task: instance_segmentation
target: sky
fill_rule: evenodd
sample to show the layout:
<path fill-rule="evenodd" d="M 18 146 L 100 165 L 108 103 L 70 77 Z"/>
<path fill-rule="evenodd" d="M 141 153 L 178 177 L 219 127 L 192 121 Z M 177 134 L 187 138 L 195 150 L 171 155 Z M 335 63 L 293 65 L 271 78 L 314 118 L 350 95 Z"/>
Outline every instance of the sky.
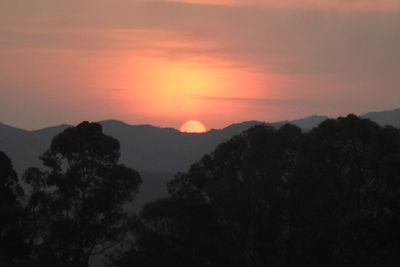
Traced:
<path fill-rule="evenodd" d="M 179 128 L 186 120 L 199 120 L 208 128 L 222 128 L 230 124 L 247 120 L 274 121 L 294 119 L 317 114 L 334 117 L 351 113 L 360 114 L 371 111 L 389 110 L 400 107 L 400 0 L 185 0 L 180 1 L 114 0 L 34 0 L 1 0 L 0 5 L 0 122 L 30 130 L 63 123 L 76 124 L 84 120 L 95 121 L 115 119 L 131 124 L 151 124 L 157 126 Z"/>

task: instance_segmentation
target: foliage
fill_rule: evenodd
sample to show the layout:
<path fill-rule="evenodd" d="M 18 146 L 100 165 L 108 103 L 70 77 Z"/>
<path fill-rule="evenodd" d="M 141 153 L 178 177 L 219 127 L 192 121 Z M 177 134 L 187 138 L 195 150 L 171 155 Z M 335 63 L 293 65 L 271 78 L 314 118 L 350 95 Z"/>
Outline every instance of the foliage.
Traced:
<path fill-rule="evenodd" d="M 179 174 L 168 184 L 170 196 L 149 204 L 142 210 L 141 217 L 130 227 L 137 238 L 128 251 L 119 251 L 110 260 L 110 266 L 193 266 L 394 266 L 400 265 L 400 231 L 398 227 L 400 223 L 400 130 L 390 127 L 383 128 L 368 120 L 351 115 L 335 120 L 326 120 L 310 132 L 302 133 L 300 129 L 289 124 L 277 129 L 264 125 L 256 126 L 222 144 L 212 153 L 193 165 L 188 172 Z"/>
<path fill-rule="evenodd" d="M 43 171 L 35 168 L 28 169 L 24 176 L 25 181 L 32 186 L 32 190 L 28 205 L 30 212 L 30 222 L 35 233 L 34 246 L 34 256 L 41 266 L 63 266 L 86 267 L 91 256 L 100 254 L 110 248 L 119 244 L 126 234 L 128 216 L 123 206 L 132 200 L 141 182 L 140 176 L 137 172 L 122 165 L 118 164 L 120 146 L 118 141 L 111 137 L 103 134 L 101 124 L 84 122 L 75 127 L 69 128 L 54 138 L 48 151 L 40 157 L 47 169 Z"/>
<path fill-rule="evenodd" d="M 24 221 L 25 212 L 20 202 L 21 198 L 24 193 L 22 189 L 18 184 L 18 181 L 16 173 L 13 169 L 11 161 L 4 152 L 0 152 L 0 231 L 0 266 L 12 266 L 17 261 L 26 257 L 29 252 L 29 247 L 26 241 L 29 233 L 26 229 Z"/>

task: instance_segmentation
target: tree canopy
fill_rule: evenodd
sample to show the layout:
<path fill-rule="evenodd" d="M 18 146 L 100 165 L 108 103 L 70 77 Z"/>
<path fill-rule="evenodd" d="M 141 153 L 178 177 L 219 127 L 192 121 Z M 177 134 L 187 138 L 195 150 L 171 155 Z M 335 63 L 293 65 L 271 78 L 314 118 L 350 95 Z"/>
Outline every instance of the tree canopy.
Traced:
<path fill-rule="evenodd" d="M 35 168 L 28 169 L 24 176 L 24 180 L 33 187 L 28 205 L 32 227 L 35 234 L 34 245 L 34 256 L 41 266 L 60 266 L 87 267 L 91 256 L 101 254 L 108 249 L 120 243 L 126 233 L 129 216 L 123 206 L 130 202 L 138 191 L 141 180 L 140 176 L 137 172 L 118 163 L 120 146 L 118 140 L 103 134 L 101 124 L 84 122 L 77 126 L 69 128 L 54 138 L 49 149 L 40 157 L 47 169 L 43 170 Z"/>
<path fill-rule="evenodd" d="M 0 151 L 0 266 L 27 267 L 89 267 L 89 258 L 114 248 L 107 265 L 111 267 L 153 267 L 172 266 L 177 267 L 268 266 L 283 267 L 306 266 L 310 267 L 361 266 L 400 266 L 400 130 L 392 127 L 382 127 L 368 120 L 350 115 L 342 118 L 326 120 L 307 133 L 292 124 L 276 128 L 266 125 L 257 125 L 225 142 L 168 183 L 169 196 L 147 204 L 137 216 L 128 214 L 125 207 L 132 202 L 141 182 L 140 174 L 118 163 L 120 145 L 116 139 L 103 134 L 101 124 L 85 122 L 67 129 L 54 138 L 49 149 L 40 157 L 45 169 L 30 168 L 23 175 L 31 190 L 25 199 L 10 159 Z"/>
<path fill-rule="evenodd" d="M 400 130 L 390 127 L 381 127 L 368 120 L 349 115 L 343 118 L 327 120 L 309 132 L 304 133 L 297 126 L 285 125 L 278 129 L 265 125 L 256 126 L 217 147 L 215 151 L 193 164 L 188 172 L 179 174 L 168 185 L 169 197 L 147 204 L 142 211 L 140 218 L 131 227 L 136 239 L 129 250 L 116 253 L 110 260 L 110 266 L 126 267 L 131 265 L 140 266 L 290 266 L 398 266 L 400 262 L 400 184 Z"/>
<path fill-rule="evenodd" d="M 28 231 L 25 231 L 25 213 L 21 203 L 21 198 L 24 193 L 18 182 L 17 175 L 13 168 L 11 161 L 6 154 L 0 151 L 0 266 L 15 266 L 16 262 L 17 261 L 24 258 L 30 251 L 27 242 L 29 235 Z"/>

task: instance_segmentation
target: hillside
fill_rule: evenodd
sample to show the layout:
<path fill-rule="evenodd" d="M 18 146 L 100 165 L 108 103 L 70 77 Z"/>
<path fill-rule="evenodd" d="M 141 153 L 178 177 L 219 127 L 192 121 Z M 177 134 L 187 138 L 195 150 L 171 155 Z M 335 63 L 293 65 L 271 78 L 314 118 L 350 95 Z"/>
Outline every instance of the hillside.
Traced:
<path fill-rule="evenodd" d="M 192 134 L 182 133 L 172 128 L 161 128 L 148 125 L 131 125 L 115 120 L 101 121 L 104 132 L 118 139 L 121 144 L 121 162 L 141 172 L 162 173 L 174 173 L 187 170 L 193 162 L 197 161 L 205 154 L 210 152 L 219 144 L 253 126 L 263 122 L 257 121 L 249 121 L 231 125 L 223 129 L 214 129 L 202 134 Z M 33 131 L 26 131 L 2 124 L 0 124 L 0 150 L 5 152 L 12 160 L 15 168 L 20 175 L 30 166 L 40 166 L 39 156 L 48 149 L 53 137 L 64 130 L 68 125 L 61 125 Z M 361 117 L 370 119 L 381 125 L 392 125 L 400 128 L 400 109 L 390 111 L 374 112 L 361 115 Z M 313 116 L 297 120 L 275 122 L 270 124 L 278 127 L 286 123 L 294 124 L 305 130 L 310 130 L 328 117 L 322 116 Z"/>

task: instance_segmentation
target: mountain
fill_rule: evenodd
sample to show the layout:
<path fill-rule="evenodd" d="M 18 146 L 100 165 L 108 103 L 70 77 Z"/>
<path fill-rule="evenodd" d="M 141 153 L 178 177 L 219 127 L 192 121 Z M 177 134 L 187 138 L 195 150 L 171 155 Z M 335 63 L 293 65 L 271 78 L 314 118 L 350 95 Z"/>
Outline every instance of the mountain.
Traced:
<path fill-rule="evenodd" d="M 166 182 L 174 177 L 174 174 L 180 171 L 186 171 L 192 163 L 200 159 L 204 155 L 211 152 L 219 144 L 257 124 L 264 123 L 259 121 L 250 121 L 234 124 L 222 129 L 213 129 L 208 132 L 200 134 L 192 134 L 184 133 L 172 128 L 162 128 L 149 125 L 131 125 L 115 120 L 100 121 L 105 133 L 119 140 L 121 145 L 121 163 L 139 171 L 144 181 L 137 202 L 139 207 L 148 201 L 166 194 Z M 39 156 L 49 148 L 52 138 L 69 126 L 64 124 L 34 131 L 26 131 L 2 124 L 0 124 L 0 151 L 4 151 L 12 160 L 14 166 L 20 177 L 28 167 L 41 167 Z M 400 127 L 400 109 L 390 111 L 368 113 L 360 117 L 369 118 L 382 125 L 388 124 Z M 305 130 L 309 130 L 328 118 L 323 116 L 313 116 L 297 120 L 276 122 L 269 124 L 278 127 L 288 123 L 294 124 Z"/>
<path fill-rule="evenodd" d="M 28 133 L 28 131 L 27 131 L 10 126 L 9 126 L 5 124 L 0 123 L 0 140 L 13 136 L 18 136 L 22 135 L 26 133 Z"/>
<path fill-rule="evenodd" d="M 325 120 L 329 118 L 325 116 L 320 116 L 314 115 L 309 117 L 301 119 L 289 121 L 282 121 L 273 123 L 273 125 L 277 126 L 281 126 L 287 123 L 289 123 L 297 126 L 303 129 L 304 130 L 310 130 L 318 125 Z"/>
<path fill-rule="evenodd" d="M 361 117 L 370 119 L 371 120 L 376 122 L 382 126 L 391 125 L 391 126 L 400 127 L 400 109 L 396 109 L 394 110 L 378 112 L 373 112 L 367 113 L 361 116 Z"/>
<path fill-rule="evenodd" d="M 174 173 L 187 170 L 192 163 L 200 159 L 203 155 L 212 151 L 217 145 L 251 127 L 264 122 L 256 121 L 250 121 L 234 124 L 222 129 L 214 129 L 202 134 L 194 134 L 182 133 L 172 128 L 162 128 L 149 125 L 131 125 L 115 120 L 100 121 L 105 133 L 118 139 L 121 144 L 121 163 L 133 168 L 141 172 L 154 173 Z M 49 148 L 52 138 L 69 126 L 65 124 L 34 131 L 26 131 L 2 124 L 0 124 L 0 150 L 4 151 L 13 161 L 14 167 L 20 175 L 30 166 L 40 166 L 39 156 Z M 400 127 L 400 109 L 389 111 L 368 113 L 360 116 L 372 120 L 382 125 L 388 124 Z M 271 123 L 271 125 L 278 127 L 286 123 L 294 124 L 305 130 L 309 130 L 328 118 L 324 116 L 313 116 L 302 119 L 289 121 L 282 121 Z"/>
<path fill-rule="evenodd" d="M 52 138 L 56 135 L 61 132 L 69 126 L 65 125 L 61 125 L 34 131 L 24 131 L 7 137 L 0 140 L 0 150 L 3 151 L 12 159 L 13 165 L 18 174 L 21 176 L 25 170 L 29 167 L 36 166 L 41 166 L 41 164 L 38 157 L 48 149 L 50 145 Z"/>
<path fill-rule="evenodd" d="M 115 120 L 100 121 L 105 134 L 112 136 L 120 141 L 121 147 L 121 155 L 120 162 L 139 171 L 143 179 L 143 183 L 133 208 L 136 209 L 149 201 L 166 194 L 166 182 L 174 177 L 176 172 L 187 170 L 194 161 L 198 160 L 205 154 L 210 152 L 220 143 L 260 122 L 246 122 L 232 125 L 222 130 L 212 130 L 203 134 L 194 134 L 182 133 L 172 128 L 161 128 L 148 125 L 131 125 Z M 53 137 L 68 127 L 68 125 L 60 125 L 31 132 L 27 131 L 3 132 L 6 138 L 0 139 L 0 151 L 4 151 L 12 160 L 15 169 L 21 177 L 26 169 L 30 167 L 41 167 L 40 157 L 50 146 Z M 8 129 L 5 125 L 3 129 Z"/>
<path fill-rule="evenodd" d="M 118 139 L 121 144 L 121 162 L 142 172 L 163 172 L 174 173 L 180 171 L 185 171 L 195 161 L 199 159 L 205 154 L 210 152 L 220 143 L 260 122 L 248 122 L 233 125 L 221 130 L 212 130 L 203 134 L 192 134 L 184 133 L 172 128 L 161 128 L 148 125 L 129 125 L 122 122 L 111 120 L 113 121 L 104 121 L 100 122 L 105 133 Z"/>

